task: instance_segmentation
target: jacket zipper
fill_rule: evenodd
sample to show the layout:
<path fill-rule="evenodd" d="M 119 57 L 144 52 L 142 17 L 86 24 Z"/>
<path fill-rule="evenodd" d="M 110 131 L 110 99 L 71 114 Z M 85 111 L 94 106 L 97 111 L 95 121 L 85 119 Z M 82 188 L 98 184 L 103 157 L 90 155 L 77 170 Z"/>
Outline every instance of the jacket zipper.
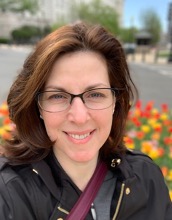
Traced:
<path fill-rule="evenodd" d="M 66 214 L 70 214 L 69 213 L 68 211 L 64 209 L 59 206 L 58 208 L 57 206 L 57 209 Z"/>
<path fill-rule="evenodd" d="M 115 213 L 112 220 L 116 220 L 116 218 L 119 212 L 119 210 L 121 203 L 124 192 L 124 190 L 125 184 L 123 183 L 122 182 L 120 194 L 116 209 Z"/>

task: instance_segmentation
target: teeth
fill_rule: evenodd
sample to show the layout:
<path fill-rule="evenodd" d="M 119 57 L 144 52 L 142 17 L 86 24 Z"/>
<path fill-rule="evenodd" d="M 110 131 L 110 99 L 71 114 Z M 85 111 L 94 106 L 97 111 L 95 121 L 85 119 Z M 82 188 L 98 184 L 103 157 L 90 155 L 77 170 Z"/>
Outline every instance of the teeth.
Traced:
<path fill-rule="evenodd" d="M 80 140 L 84 139 L 90 135 L 90 133 L 86 133 L 88 134 L 79 135 L 77 134 L 70 134 L 68 135 L 75 139 Z"/>

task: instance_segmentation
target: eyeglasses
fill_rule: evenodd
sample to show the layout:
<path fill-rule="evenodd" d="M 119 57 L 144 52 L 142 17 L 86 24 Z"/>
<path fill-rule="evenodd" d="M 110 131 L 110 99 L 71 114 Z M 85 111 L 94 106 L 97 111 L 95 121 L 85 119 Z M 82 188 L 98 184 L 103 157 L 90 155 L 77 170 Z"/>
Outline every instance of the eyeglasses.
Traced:
<path fill-rule="evenodd" d="M 69 108 L 74 98 L 75 98 L 79 97 L 83 102 L 87 108 L 94 110 L 100 110 L 105 109 L 111 106 L 115 101 L 115 91 L 118 89 L 112 88 L 95 88 L 97 89 L 92 89 L 84 92 L 80 94 L 76 94 L 76 95 L 66 92 L 62 91 L 45 91 L 38 93 L 38 104 L 42 110 L 53 113 L 63 111 Z"/>

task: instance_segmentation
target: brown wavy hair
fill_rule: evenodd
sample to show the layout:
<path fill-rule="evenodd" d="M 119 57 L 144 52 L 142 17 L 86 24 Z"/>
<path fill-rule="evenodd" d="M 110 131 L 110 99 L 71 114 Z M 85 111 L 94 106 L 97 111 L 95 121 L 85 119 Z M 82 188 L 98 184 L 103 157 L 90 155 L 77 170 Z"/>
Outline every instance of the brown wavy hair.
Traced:
<path fill-rule="evenodd" d="M 125 147 L 123 144 L 123 139 L 127 117 L 131 104 L 136 96 L 137 90 L 131 78 L 124 52 L 120 43 L 114 36 L 99 25 L 88 25 L 82 22 L 72 25 L 66 25 L 51 33 L 39 42 L 32 53 L 28 57 L 25 62 L 21 71 L 11 87 L 7 100 L 9 108 L 11 120 L 16 124 L 16 130 L 13 139 L 6 143 L 4 147 L 4 152 L 7 158 L 13 163 L 20 164 L 34 162 L 42 159 L 46 157 L 52 148 L 53 143 L 49 138 L 46 132 L 43 121 L 40 119 L 38 106 L 37 105 L 37 93 L 42 90 L 51 72 L 53 65 L 58 58 L 64 54 L 79 51 L 94 51 L 102 55 L 106 61 L 107 65 L 110 82 L 111 87 L 123 88 L 117 94 L 115 111 L 113 115 L 113 122 L 110 135 L 106 142 L 101 149 L 101 155 L 104 160 L 108 158 L 110 154 L 115 153 L 121 154 L 125 151 Z"/>

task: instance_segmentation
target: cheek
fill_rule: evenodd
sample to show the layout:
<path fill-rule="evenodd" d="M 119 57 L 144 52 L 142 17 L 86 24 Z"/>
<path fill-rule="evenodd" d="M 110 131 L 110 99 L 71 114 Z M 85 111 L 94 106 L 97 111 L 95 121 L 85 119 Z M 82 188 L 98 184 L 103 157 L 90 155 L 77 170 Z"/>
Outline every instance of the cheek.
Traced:
<path fill-rule="evenodd" d="M 108 132 L 110 129 L 111 131 L 112 122 L 113 118 L 113 114 L 112 110 L 105 110 L 101 112 L 100 112 L 95 115 L 95 119 L 97 123 L 101 130 L 106 130 Z"/>
<path fill-rule="evenodd" d="M 62 122 L 62 118 L 53 116 L 54 115 L 50 115 L 46 116 L 48 115 L 45 116 L 44 114 L 43 119 L 44 117 L 44 122 L 47 133 L 49 137 L 52 141 L 56 140 L 58 136 L 58 129 L 59 129 Z"/>

